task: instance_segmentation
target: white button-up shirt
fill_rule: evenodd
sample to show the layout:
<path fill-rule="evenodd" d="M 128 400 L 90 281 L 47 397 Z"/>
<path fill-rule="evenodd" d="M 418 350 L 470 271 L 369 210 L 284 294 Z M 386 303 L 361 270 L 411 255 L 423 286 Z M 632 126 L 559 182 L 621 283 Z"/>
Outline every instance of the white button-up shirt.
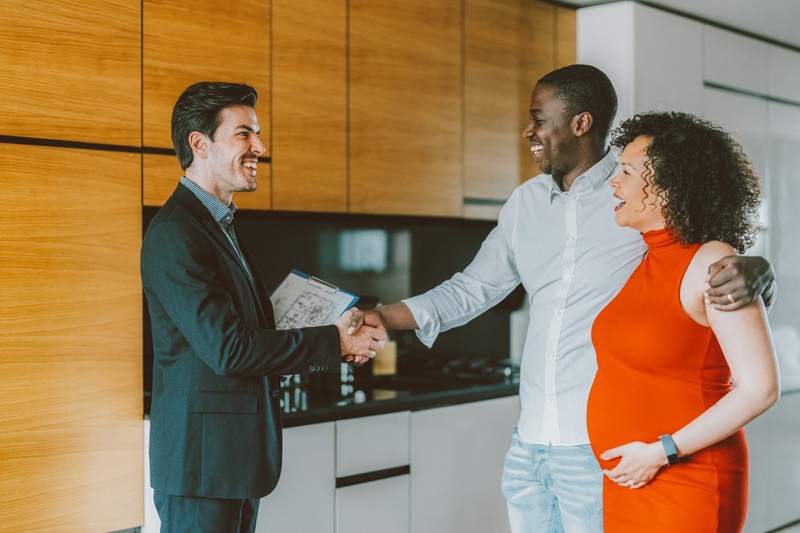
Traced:
<path fill-rule="evenodd" d="M 497 225 L 486 238 L 475 258 L 466 269 L 424 294 L 404 300 L 418 324 L 417 337 L 430 348 L 440 332 L 465 323 L 498 303 L 521 282 L 525 287 L 530 306 L 530 318 L 522 356 L 520 386 L 521 413 L 517 430 L 524 441 L 537 444 L 576 445 L 589 443 L 586 425 L 586 401 L 596 370 L 596 359 L 590 336 L 592 323 L 599 312 L 618 292 L 641 260 L 645 246 L 638 231 L 616 225 L 613 208 L 615 203 L 609 183 L 617 164 L 616 155 L 610 150 L 605 157 L 575 180 L 569 191 L 563 193 L 550 175 L 541 175 L 518 187 L 501 210 Z"/>

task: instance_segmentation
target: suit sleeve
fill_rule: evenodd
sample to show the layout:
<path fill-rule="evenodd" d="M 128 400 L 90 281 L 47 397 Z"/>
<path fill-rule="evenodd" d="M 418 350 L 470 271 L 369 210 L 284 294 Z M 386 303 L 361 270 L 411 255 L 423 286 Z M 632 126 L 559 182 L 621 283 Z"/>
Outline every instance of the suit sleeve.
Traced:
<path fill-rule="evenodd" d="M 144 241 L 142 255 L 142 277 L 147 298 L 155 298 L 195 353 L 217 374 L 225 376 L 262 376 L 314 371 L 325 371 L 340 364 L 339 335 L 335 325 L 287 330 L 263 329 L 250 327 L 241 319 L 230 295 L 221 285 L 215 270 L 218 261 L 204 236 L 194 226 L 178 221 L 168 221 L 155 226 Z"/>

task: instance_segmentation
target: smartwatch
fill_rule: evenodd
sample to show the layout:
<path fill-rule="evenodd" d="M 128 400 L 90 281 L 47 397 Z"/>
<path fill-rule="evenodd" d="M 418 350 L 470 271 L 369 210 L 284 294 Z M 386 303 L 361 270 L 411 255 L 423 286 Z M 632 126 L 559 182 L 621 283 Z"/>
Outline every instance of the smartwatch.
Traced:
<path fill-rule="evenodd" d="M 658 437 L 664 449 L 667 459 L 669 467 L 676 464 L 679 462 L 678 451 L 675 442 L 670 434 L 665 434 Z"/>

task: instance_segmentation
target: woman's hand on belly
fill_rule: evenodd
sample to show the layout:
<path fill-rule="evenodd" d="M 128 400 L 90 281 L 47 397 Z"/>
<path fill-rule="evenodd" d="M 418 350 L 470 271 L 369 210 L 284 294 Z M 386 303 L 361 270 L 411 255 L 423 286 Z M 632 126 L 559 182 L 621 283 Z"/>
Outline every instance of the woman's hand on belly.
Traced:
<path fill-rule="evenodd" d="M 603 470 L 604 474 L 614 482 L 624 487 L 635 489 L 641 488 L 651 481 L 660 469 L 667 464 L 667 458 L 662 445 L 658 442 L 647 444 L 640 441 L 635 441 L 607 450 L 600 455 L 600 459 L 609 460 L 622 458 L 612 470 Z"/>

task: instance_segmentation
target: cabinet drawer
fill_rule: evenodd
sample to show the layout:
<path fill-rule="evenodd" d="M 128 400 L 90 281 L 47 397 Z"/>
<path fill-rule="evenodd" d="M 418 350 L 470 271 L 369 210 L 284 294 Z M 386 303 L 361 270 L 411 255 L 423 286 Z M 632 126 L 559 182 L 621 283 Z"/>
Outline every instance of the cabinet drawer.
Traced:
<path fill-rule="evenodd" d="M 340 477 L 376 471 L 409 464 L 409 412 L 402 412 L 338 421 L 336 423 L 336 476 Z"/>
<path fill-rule="evenodd" d="M 409 475 L 392 478 L 336 489 L 336 522 L 335 533 L 372 533 L 376 531 L 383 533 L 409 533 L 410 529 L 409 504 Z"/>

